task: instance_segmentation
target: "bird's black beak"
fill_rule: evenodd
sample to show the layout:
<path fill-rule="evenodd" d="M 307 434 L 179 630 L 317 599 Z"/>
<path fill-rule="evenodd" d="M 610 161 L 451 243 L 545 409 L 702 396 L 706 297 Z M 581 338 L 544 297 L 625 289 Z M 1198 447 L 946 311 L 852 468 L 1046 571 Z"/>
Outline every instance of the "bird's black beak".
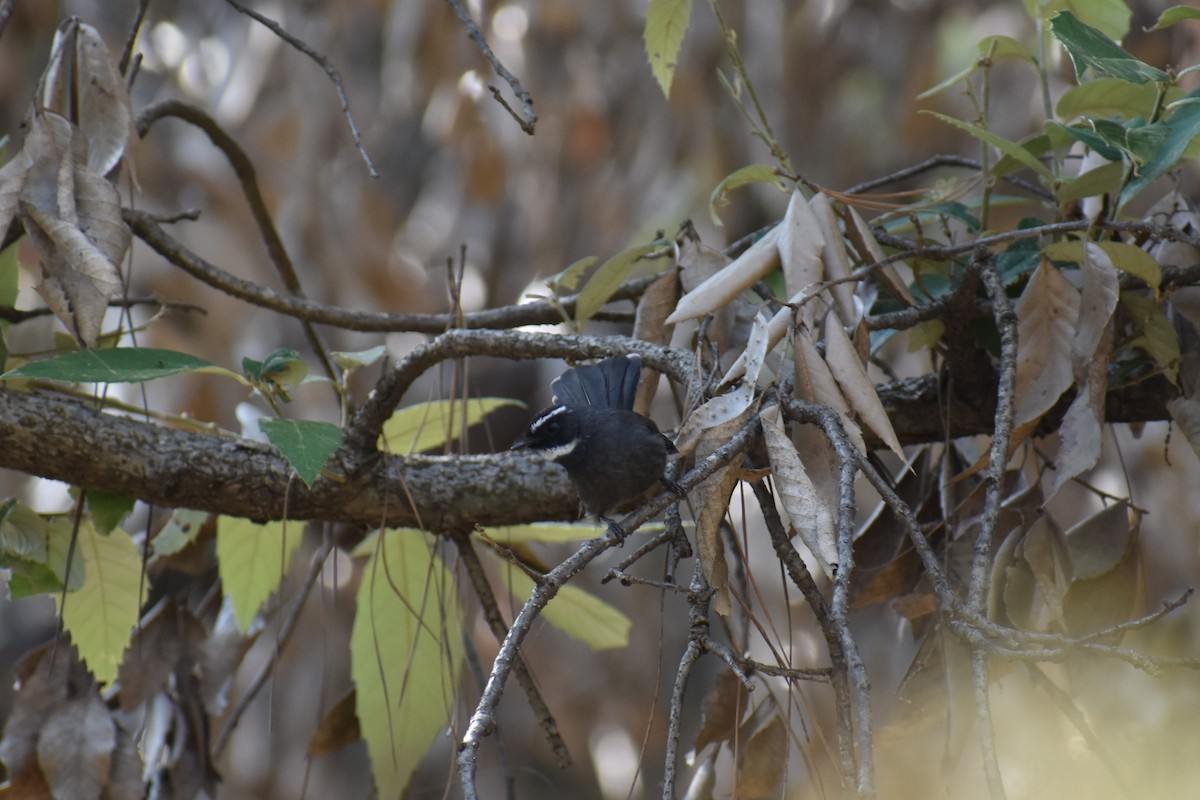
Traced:
<path fill-rule="evenodd" d="M 509 449 L 510 451 L 515 450 L 525 449 L 529 447 L 531 443 L 532 443 L 527 434 L 523 434 L 513 442 Z"/>

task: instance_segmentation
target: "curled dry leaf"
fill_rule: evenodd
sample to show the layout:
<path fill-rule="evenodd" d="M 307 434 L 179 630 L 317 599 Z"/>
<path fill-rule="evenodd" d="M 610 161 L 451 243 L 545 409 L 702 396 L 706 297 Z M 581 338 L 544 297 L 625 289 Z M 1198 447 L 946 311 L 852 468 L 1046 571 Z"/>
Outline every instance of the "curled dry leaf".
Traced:
<path fill-rule="evenodd" d="M 841 318 L 848 324 L 856 324 L 862 313 L 855 301 L 853 284 L 847 281 L 852 270 L 849 256 L 830 201 L 823 193 L 818 192 L 810 199 L 810 204 L 823 233 L 824 247 L 822 252 L 826 279 L 830 281 L 838 281 L 831 286 L 834 303 Z"/>
<path fill-rule="evenodd" d="M 858 416 L 884 443 L 890 450 L 903 460 L 904 456 L 902 448 L 880 399 L 863 363 L 835 313 L 826 315 L 824 330 L 825 334 L 825 360 L 844 397 Z"/>
<path fill-rule="evenodd" d="M 850 221 L 847 225 L 847 235 L 858 255 L 860 261 L 864 266 L 883 261 L 886 256 L 873 235 L 869 226 L 853 206 L 845 206 Z M 911 307 L 918 304 L 894 266 L 890 264 L 872 271 L 874 278 L 892 298 L 898 301 L 905 307 Z"/>
<path fill-rule="evenodd" d="M 827 576 L 831 577 L 838 558 L 835 523 L 829 508 L 822 500 L 806 471 L 794 444 L 783 429 L 778 406 L 765 410 L 761 416 L 762 425 L 768 456 L 772 467 L 773 481 L 787 520 L 793 531 L 798 534 Z"/>
<path fill-rule="evenodd" d="M 777 265 L 779 256 L 777 242 L 780 234 L 778 224 L 765 234 L 739 257 L 684 296 L 675 310 L 666 320 L 669 325 L 698 317 L 727 305 L 743 291 L 765 276 Z"/>
<path fill-rule="evenodd" d="M 674 326 L 666 324 L 666 319 L 679 300 L 680 280 L 675 270 L 669 270 L 652 283 L 643 294 L 637 306 L 632 335 L 634 339 L 660 344 L 669 344 Z M 645 367 L 639 382 L 633 409 L 645 415 L 658 386 L 658 373 Z"/>
<path fill-rule="evenodd" d="M 676 440 L 676 447 L 682 453 L 687 454 L 693 450 L 703 433 L 726 425 L 733 420 L 742 418 L 755 401 L 756 382 L 767 350 L 767 326 L 761 315 L 755 318 L 744 354 L 746 360 L 737 362 L 744 365 L 741 383 L 733 390 L 712 398 L 688 415 Z M 724 377 L 723 384 L 737 379 L 732 370 Z M 738 428 L 729 430 L 730 436 Z"/>
<path fill-rule="evenodd" d="M 786 291 L 789 296 L 796 297 L 820 284 L 826 274 L 821 254 L 826 246 L 820 223 L 798 188 L 792 194 L 784 217 L 780 225 L 781 232 L 778 241 L 778 248 L 783 271 Z M 815 312 L 811 304 L 800 308 L 800 320 L 811 327 L 815 318 Z"/>
<path fill-rule="evenodd" d="M 55 800 L 91 800 L 100 796 L 105 790 L 113 763 L 113 756 L 116 746 L 116 727 L 110 712 L 95 692 L 91 691 L 75 697 L 53 711 L 45 721 L 38 739 L 37 753 L 39 766 Z"/>
<path fill-rule="evenodd" d="M 130 143 L 135 140 L 134 115 L 125 82 L 99 32 L 93 27 L 73 17 L 65 21 L 56 32 L 49 63 L 43 76 L 42 106 L 69 118 L 74 108 L 79 118 L 72 120 L 84 134 L 87 144 L 87 168 L 96 175 L 105 176 L 119 163 Z"/>

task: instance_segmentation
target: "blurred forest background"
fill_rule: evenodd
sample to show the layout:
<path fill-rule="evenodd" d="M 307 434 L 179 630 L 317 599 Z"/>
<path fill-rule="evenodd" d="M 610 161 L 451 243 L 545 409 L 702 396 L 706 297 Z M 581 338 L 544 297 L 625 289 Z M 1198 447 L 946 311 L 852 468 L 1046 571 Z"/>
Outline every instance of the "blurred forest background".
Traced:
<path fill-rule="evenodd" d="M 342 74 L 354 115 L 381 176 L 373 181 L 353 144 L 333 88 L 317 65 L 220 0 L 153 0 L 136 49 L 145 55 L 132 90 L 135 110 L 166 97 L 183 97 L 207 109 L 249 154 L 307 294 L 334 305 L 368 310 L 441 311 L 448 308 L 447 263 L 465 254 L 464 309 L 514 303 L 577 258 L 611 254 L 692 219 L 704 242 L 718 248 L 782 216 L 788 197 L 769 186 L 742 188 L 717 228 L 705 210 L 712 187 L 737 167 L 771 161 L 716 74 L 731 74 L 720 32 L 706 4 L 696 6 L 669 101 L 647 67 L 642 38 L 645 1 L 530 0 L 469 5 L 498 56 L 531 92 L 539 118 L 535 136 L 526 135 L 486 89 L 494 83 L 511 99 L 445 3 L 377 0 L 282 0 L 252 4 L 329 58 Z M 921 102 L 914 97 L 975 59 L 975 42 L 988 34 L 1030 38 L 1032 26 L 1019 0 L 758 0 L 725 6 L 759 97 L 797 173 L 839 191 L 941 153 L 978 154 L 977 143 L 917 109 L 927 107 L 969 119 L 970 107 L 953 89 Z M 480 777 L 486 785 L 498 744 L 518 770 L 519 797 L 643 797 L 657 794 L 665 705 L 686 623 L 646 590 L 620 590 L 583 575 L 583 582 L 638 620 L 628 649 L 596 654 L 540 626 L 524 651 L 579 763 L 558 771 L 517 692 L 506 698 L 507 724 L 487 747 Z M 304 751 L 318 721 L 348 684 L 344 639 L 353 610 L 353 572 L 346 561 L 310 606 L 272 684 L 243 720 L 221 762 L 222 797 L 367 797 L 371 776 L 361 744 L 308 762 Z M 199 208 L 200 218 L 172 228 L 191 249 L 247 280 L 279 285 L 232 171 L 201 132 L 178 121 L 160 122 L 133 152 L 140 208 L 163 213 Z M 1200 575 L 1200 468 L 1185 441 L 1157 423 L 1134 433 L 1120 425 L 1093 480 L 1150 511 L 1143 524 L 1147 608 L 1180 593 Z M 257 312 L 177 271 L 143 246 L 133 248 L 130 294 L 197 303 L 207 314 L 173 311 L 138 342 L 185 351 L 232 368 L 281 346 L 311 355 L 296 321 Z M 1195 753 L 1200 682 L 1187 671 L 1151 678 L 1126 666 L 1107 663 L 1093 676 L 1097 727 L 1121 726 L 1120 739 L 1149 759 L 1136 775 L 1172 775 L 1164 786 L 1200 785 Z M 941 775 L 921 774 L 934 760 L 911 757 L 918 746 L 938 753 L 947 733 L 892 717 L 897 685 L 914 657 L 913 637 L 898 613 L 885 606 L 859 612 L 855 622 L 872 679 L 881 744 L 879 785 L 884 796 L 979 784 L 977 752 L 969 747 Z M 16 132 L 60 21 L 73 14 L 96 27 L 118 53 L 138 4 L 113 0 L 18 2 L 0 43 L 0 131 Z M 1062 729 L 1069 746 L 1042 751 L 1042 742 L 1010 734 L 1037 704 L 1015 689 L 995 701 L 1002 740 L 1030 761 L 1062 775 L 1063 786 L 1022 786 L 1020 773 L 1006 774 L 1013 796 L 1081 797 L 1106 782 L 1073 729 Z M 186 376 L 146 387 L 152 407 L 174 409 L 237 431 L 243 392 L 229 382 Z M 1144 35 L 1167 2 L 1136 2 L 1127 49 L 1153 65 L 1200 63 L 1200 36 L 1190 24 Z M 473 359 L 469 371 L 472 392 L 545 404 L 548 381 L 562 365 Z M 1032 129 L 1042 112 L 1027 66 L 1002 62 L 991 74 L 996 132 L 1015 138 Z M 0 602 L 0 676 L 16 658 L 55 631 L 52 601 Z M 1191 606 L 1135 638 L 1155 652 L 1195 653 L 1198 618 Z M 438 744 L 408 792 L 412 798 L 442 798 L 452 775 L 453 739 Z M 44 511 L 68 505 L 64 487 L 6 472 L 0 484 Z M 479 451 L 507 447 L 527 416 L 510 410 L 471 446 Z M 48 351 L 57 322 L 48 317 L 9 336 L 12 350 Z M 320 387 L 296 392 L 296 416 L 338 421 Z M 380 343 L 380 336 L 329 330 L 333 350 L 359 350 Z M 689 724 L 694 732 L 702 692 L 717 666 L 705 663 L 694 678 Z M 446 396 L 450 386 L 434 375 L 417 384 L 412 400 Z M 424 337 L 402 333 L 386 338 L 392 354 L 403 354 Z M 246 679 L 273 645 L 268 631 L 242 669 Z M 476 635 L 485 672 L 495 645 L 482 626 Z M 11 681 L 0 684 L 0 718 L 7 715 Z M 801 746 L 826 751 L 817 728 Z M 820 719 L 824 702 L 815 688 L 810 712 Z"/>

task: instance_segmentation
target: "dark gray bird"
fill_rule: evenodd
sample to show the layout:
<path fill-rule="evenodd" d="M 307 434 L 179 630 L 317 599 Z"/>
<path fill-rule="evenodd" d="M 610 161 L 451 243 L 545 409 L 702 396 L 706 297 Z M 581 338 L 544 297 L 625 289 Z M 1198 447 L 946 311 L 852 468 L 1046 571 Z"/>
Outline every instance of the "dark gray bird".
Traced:
<path fill-rule="evenodd" d="M 668 457 L 677 450 L 651 419 L 632 411 L 642 360 L 636 355 L 610 357 L 594 365 L 586 365 L 568 369 L 551 384 L 555 404 L 537 415 L 525 433 L 514 442 L 511 449 L 530 449 L 542 453 L 566 469 L 587 512 L 606 522 L 612 523 L 606 516 L 640 499 L 658 485 L 676 487 L 663 477 Z"/>

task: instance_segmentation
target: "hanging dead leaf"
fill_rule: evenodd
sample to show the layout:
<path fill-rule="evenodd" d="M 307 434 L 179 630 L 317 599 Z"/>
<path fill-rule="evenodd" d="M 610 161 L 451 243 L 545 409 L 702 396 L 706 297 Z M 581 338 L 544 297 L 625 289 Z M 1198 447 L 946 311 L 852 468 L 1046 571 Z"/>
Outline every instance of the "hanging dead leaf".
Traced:
<path fill-rule="evenodd" d="M 735 375 L 731 368 L 721 383 L 727 384 L 741 376 L 741 382 L 733 390 L 712 398 L 690 413 L 684 421 L 676 441 L 676 447 L 682 454 L 690 453 L 703 433 L 741 417 L 756 401 L 756 383 L 767 349 L 767 337 L 766 324 L 760 314 L 754 320 L 744 353 L 743 370 L 740 376 Z M 736 428 L 729 431 L 730 436 Z"/>
<path fill-rule="evenodd" d="M 1079 317 L 1080 295 L 1052 264 L 1044 260 L 1031 277 L 1015 308 L 1018 319 L 1018 347 L 1015 388 L 1014 424 L 1018 426 L 1041 417 L 1071 385 L 1074 379 L 1072 357 L 1076 327 Z"/>
<path fill-rule="evenodd" d="M 664 273 L 647 288 L 638 302 L 632 334 L 634 339 L 660 344 L 669 344 L 674 327 L 666 324 L 666 318 L 678 303 L 680 287 L 679 275 L 675 269 Z M 644 368 L 639 382 L 633 409 L 645 415 L 658 386 L 658 375 L 656 371 Z"/>
<path fill-rule="evenodd" d="M 868 265 L 882 261 L 887 258 L 874 236 L 869 226 L 854 207 L 848 205 L 844 207 L 850 221 L 846 226 L 847 237 L 857 253 L 861 264 Z M 873 271 L 872 276 L 892 298 L 898 301 L 905 307 L 916 306 L 916 301 L 894 266 L 890 264 Z"/>
<path fill-rule="evenodd" d="M 787 521 L 820 565 L 827 576 L 831 578 L 839 560 L 834 518 L 809 477 L 792 441 L 783 429 L 778 406 L 774 406 L 762 413 L 760 417 L 775 486 Z"/>
<path fill-rule="evenodd" d="M 92 347 L 97 343 L 109 301 L 121 292 L 120 276 L 116 267 L 79 228 L 47 214 L 30 204 L 22 202 L 21 210 L 26 222 L 26 230 L 43 266 L 42 282 L 37 288 L 42 297 L 85 347 Z"/>
<path fill-rule="evenodd" d="M 741 681 L 733 671 L 727 668 L 718 674 L 706 693 L 702 705 L 702 714 L 701 727 L 692 750 L 693 756 L 698 755 L 711 743 L 727 741 L 733 738 L 748 707 L 748 693 Z"/>
<path fill-rule="evenodd" d="M 39 766 L 56 800 L 89 800 L 100 797 L 106 786 L 111 771 L 116 743 L 116 727 L 110 713 L 94 690 L 75 697 L 56 709 L 46 718 L 38 738 L 37 753 Z"/>
<path fill-rule="evenodd" d="M 825 274 L 822 256 L 825 243 L 820 224 L 801 192 L 797 189 L 792 194 L 784 217 L 780 225 L 781 232 L 778 241 L 778 248 L 783 271 L 786 291 L 789 296 L 796 297 L 820 284 Z M 814 320 L 814 310 L 810 307 L 801 307 L 800 319 L 810 327 Z"/>
<path fill-rule="evenodd" d="M 87 142 L 87 166 L 90 171 L 103 177 L 118 164 L 130 143 L 136 140 L 132 107 L 125 82 L 100 34 L 95 28 L 73 17 L 62 23 L 55 35 L 50 60 L 42 79 L 42 106 L 69 118 L 83 133 Z"/>
<path fill-rule="evenodd" d="M 1103 436 L 1102 425 L 1104 421 L 1108 360 L 1111 349 L 1111 321 L 1102 335 L 1100 344 L 1083 366 L 1084 370 L 1081 379 L 1077 379 L 1077 393 L 1059 426 L 1060 444 L 1054 458 L 1055 469 L 1053 481 L 1046 498 L 1053 498 L 1062 486 L 1095 466 L 1101 455 Z"/>
<path fill-rule="evenodd" d="M 669 325 L 698 317 L 727 305 L 758 280 L 767 275 L 778 263 L 779 255 L 777 245 L 779 234 L 779 225 L 766 233 L 739 257 L 689 292 L 681 299 L 676 309 L 666 320 Z"/>
<path fill-rule="evenodd" d="M 1064 600 L 1065 628 L 1070 635 L 1082 635 L 1132 619 L 1142 607 L 1143 585 L 1139 541 L 1139 521 L 1126 501 L 1113 504 L 1072 527 L 1065 535 L 1072 571 L 1072 582 Z"/>
<path fill-rule="evenodd" d="M 825 360 L 844 397 L 858 416 L 883 442 L 891 451 L 904 461 L 903 451 L 886 412 L 859 356 L 837 317 L 833 312 L 826 316 L 824 329 L 825 335 Z"/>
<path fill-rule="evenodd" d="M 838 314 L 847 325 L 856 325 L 863 312 L 855 301 L 855 292 L 854 285 L 846 280 L 852 271 L 850 260 L 834 211 L 828 197 L 818 191 L 810 200 L 810 205 L 821 228 L 824 240 L 822 259 L 825 266 L 825 280 L 836 282 L 830 288 Z"/>
<path fill-rule="evenodd" d="M 1011 534 L 1016 540 L 1013 561 L 999 577 L 1003 580 L 1003 612 L 1013 625 L 1023 629 L 1044 632 L 1060 629 L 1063 619 L 1063 600 L 1068 588 L 1070 566 L 1061 532 L 1050 517 L 1042 514 L 1026 529 Z"/>
<path fill-rule="evenodd" d="M 744 800 L 757 800 L 775 795 L 783 778 L 787 762 L 788 737 L 784 719 L 775 711 L 745 738 L 739 737 L 736 781 L 733 795 Z"/>

